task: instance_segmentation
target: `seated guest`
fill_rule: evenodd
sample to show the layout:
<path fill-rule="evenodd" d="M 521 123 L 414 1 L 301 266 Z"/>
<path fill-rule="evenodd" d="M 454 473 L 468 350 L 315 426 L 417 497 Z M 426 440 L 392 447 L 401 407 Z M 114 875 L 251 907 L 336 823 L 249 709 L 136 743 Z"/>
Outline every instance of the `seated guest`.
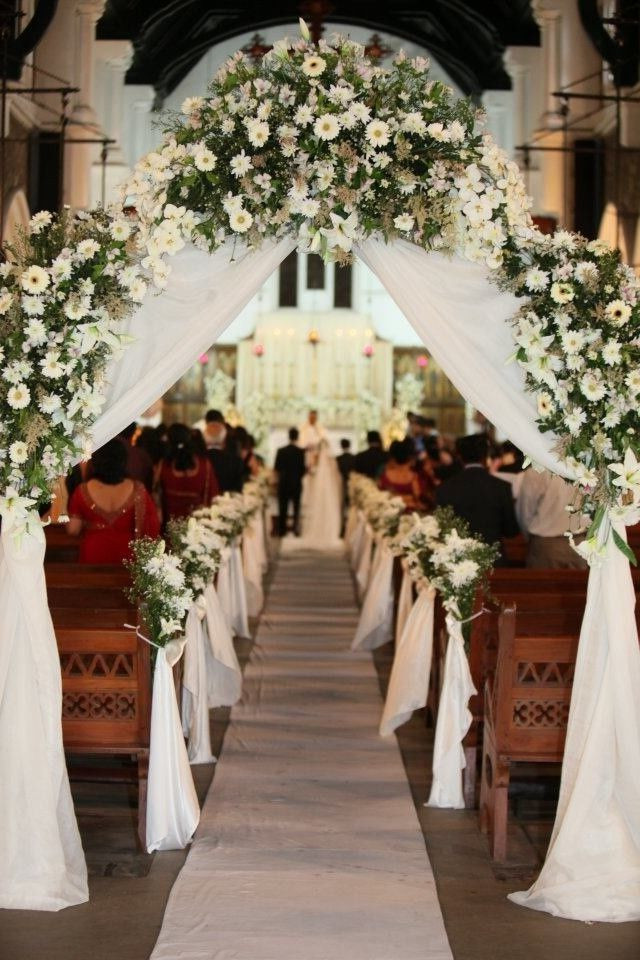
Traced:
<path fill-rule="evenodd" d="M 220 492 L 241 492 L 245 480 L 246 466 L 242 458 L 238 453 L 235 438 L 231 432 L 227 433 L 225 427 L 225 438 L 222 446 L 213 445 L 208 448 L 208 456 L 215 472 Z"/>
<path fill-rule="evenodd" d="M 522 473 L 518 498 L 516 502 L 516 513 L 523 532 L 528 538 L 526 566 L 532 568 L 578 569 L 586 567 L 586 562 L 571 546 L 565 533 L 570 530 L 575 534 L 584 531 L 583 519 L 580 514 L 571 513 L 566 510 L 575 500 L 575 488 L 561 477 L 545 470 L 541 472 L 529 468 Z"/>
<path fill-rule="evenodd" d="M 456 445 L 457 451 L 464 468 L 457 474 L 444 481 L 436 490 L 436 501 L 439 506 L 451 506 L 456 514 L 468 522 L 472 534 L 480 537 L 488 543 L 501 542 L 503 538 L 513 537 L 519 533 L 510 486 L 506 482 L 491 475 L 487 470 L 488 440 L 485 434 L 477 434 L 459 438 Z"/>
<path fill-rule="evenodd" d="M 70 520 L 66 527 L 69 535 L 81 535 L 79 561 L 83 563 L 104 564 L 118 564 L 130 556 L 130 542 L 143 536 L 158 537 L 160 528 L 157 509 L 142 482 L 127 477 L 127 451 L 120 439 L 115 438 L 94 453 L 90 461 L 91 477 L 74 490 L 69 503 Z"/>
<path fill-rule="evenodd" d="M 160 480 L 164 523 L 174 517 L 186 516 L 199 506 L 208 506 L 219 490 L 216 476 L 210 461 L 207 457 L 198 455 L 191 430 L 185 424 L 172 424 L 168 431 L 168 449 L 161 469 Z"/>
<path fill-rule="evenodd" d="M 224 447 L 227 436 L 227 426 L 223 415 L 219 410 L 210 409 L 206 413 L 203 421 L 200 421 L 194 426 L 201 431 L 207 449 L 215 448 L 220 449 Z"/>
<path fill-rule="evenodd" d="M 137 424 L 133 422 L 121 431 L 118 438 L 125 447 L 127 454 L 127 475 L 132 479 L 141 481 L 150 493 L 153 487 L 153 464 L 146 450 L 134 443 L 137 431 Z"/>
<path fill-rule="evenodd" d="M 153 471 L 153 479 L 151 491 L 151 495 L 159 510 L 161 509 L 161 501 L 160 476 L 167 446 L 166 433 L 163 426 L 157 427 L 143 426 L 136 438 L 135 443 L 136 447 L 144 450 L 151 460 Z"/>
<path fill-rule="evenodd" d="M 357 454 L 354 459 L 353 470 L 358 473 L 363 474 L 373 479 L 377 479 L 386 461 L 386 454 L 383 449 L 381 436 L 378 431 L 371 430 L 367 434 L 367 448 Z"/>
<path fill-rule="evenodd" d="M 337 465 L 343 482 L 343 488 L 346 496 L 347 485 L 350 474 L 354 467 L 355 456 L 351 453 L 351 441 L 344 437 L 340 442 L 341 453 L 336 458 Z"/>
<path fill-rule="evenodd" d="M 299 430 L 293 426 L 289 431 L 289 444 L 278 449 L 276 456 L 274 468 L 277 476 L 278 503 L 279 507 L 278 522 L 278 536 L 285 537 L 287 530 L 287 519 L 290 502 L 293 506 L 294 521 L 294 532 L 297 537 L 299 533 L 300 503 L 303 477 L 306 471 L 305 460 L 305 451 L 296 444 L 299 438 Z"/>
<path fill-rule="evenodd" d="M 380 488 L 402 498 L 406 505 L 407 509 L 416 509 L 421 506 L 422 487 L 412 461 L 414 448 L 411 439 L 407 438 L 403 441 L 396 440 L 391 443 L 388 454 L 388 459 L 379 478 L 378 483 Z"/>

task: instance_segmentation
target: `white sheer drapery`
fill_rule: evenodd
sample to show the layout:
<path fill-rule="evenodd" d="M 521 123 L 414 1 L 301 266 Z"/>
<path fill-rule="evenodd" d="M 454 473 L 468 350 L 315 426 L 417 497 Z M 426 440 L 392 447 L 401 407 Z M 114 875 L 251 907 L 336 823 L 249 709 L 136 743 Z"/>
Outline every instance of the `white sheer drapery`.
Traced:
<path fill-rule="evenodd" d="M 244 533 L 242 544 L 242 557 L 248 613 L 251 617 L 258 617 L 262 609 L 264 601 L 264 595 L 262 580 L 266 558 L 264 542 L 264 521 L 261 513 L 256 513 L 251 519 Z"/>
<path fill-rule="evenodd" d="M 432 769 L 433 777 L 428 806 L 435 807 L 460 809 L 465 806 L 462 786 L 462 772 L 466 763 L 462 742 L 471 724 L 472 715 L 468 707 L 469 698 L 477 692 L 474 686 L 464 646 L 461 622 L 447 613 L 446 622 L 448 637 L 443 680 L 435 731 Z"/>
<path fill-rule="evenodd" d="M 204 595 L 207 637 L 208 641 L 206 649 L 208 705 L 210 709 L 219 706 L 233 706 L 240 698 L 242 687 L 242 674 L 233 643 L 232 633 L 225 614 L 220 603 L 215 587 L 212 583 L 207 586 Z"/>
<path fill-rule="evenodd" d="M 425 706 L 427 702 L 433 643 L 435 593 L 434 589 L 425 585 L 420 588 L 417 598 L 411 609 L 396 643 L 396 647 L 380 729 L 380 735 L 387 736 L 411 718 L 414 711 Z"/>
<path fill-rule="evenodd" d="M 239 637 L 249 637 L 247 600 L 240 545 L 234 540 L 220 567 L 218 574 L 217 592 L 220 606 L 224 613 L 232 635 Z"/>
<path fill-rule="evenodd" d="M 359 556 L 354 573 L 356 584 L 356 591 L 358 595 L 358 599 L 362 602 L 367 591 L 371 573 L 373 552 L 374 538 L 373 530 L 368 522 L 365 522 L 364 530 L 361 539 L 359 547 Z"/>
<path fill-rule="evenodd" d="M 206 650 L 208 640 L 203 620 L 206 611 L 204 605 L 193 604 L 187 616 L 185 631 L 186 642 L 184 656 L 182 710 L 182 722 L 184 735 L 188 738 L 188 756 L 190 764 L 214 763 L 216 759 L 211 750 Z"/>
<path fill-rule="evenodd" d="M 640 885 L 640 659 L 628 567 L 613 547 L 601 568 L 591 570 L 572 704 L 561 794 L 553 842 L 537 885 L 518 901 L 565 916 L 596 920 L 613 919 L 636 919 Z M 54 638 L 47 612 L 41 550 L 28 534 L 8 564 L 4 529 L 5 553 L 0 574 L 0 610 L 7 612 L 0 623 L 0 744 L 7 743 L 17 729 L 31 731 L 35 739 L 20 775 L 24 794 L 17 793 L 12 777 L 0 778 L 0 811 L 16 843 L 33 834 L 34 818 L 25 824 L 22 795 L 31 797 L 39 822 L 49 824 L 47 845 L 29 844 L 18 861 L 0 858 L 0 891 L 13 891 L 11 906 L 54 910 L 83 900 L 87 892 L 77 868 L 79 850 L 68 792 L 60 732 L 60 678 Z M 560 473 L 553 451 L 554 436 L 537 431 L 535 399 L 525 391 L 522 370 L 506 361 L 514 351 L 510 322 L 519 301 L 495 286 L 482 266 L 424 251 L 402 240 L 390 245 L 371 238 L 356 251 L 382 282 L 451 381 L 472 403 L 538 463 Z M 109 371 L 110 388 L 106 407 L 93 432 L 97 446 L 106 442 L 178 379 L 238 313 L 296 244 L 288 238 L 232 259 L 233 244 L 228 243 L 211 256 L 188 246 L 173 259 L 168 289 L 160 297 L 150 296 L 127 325 L 135 341 Z M 593 846 L 575 826 L 586 808 L 597 809 L 599 824 L 608 823 Z M 41 729 L 35 731 L 33 719 L 34 685 L 45 693 L 40 703 Z M 51 853 L 52 873 L 42 873 L 43 850 Z M 601 750 L 588 743 L 589 731 L 597 729 Z M 620 836 L 629 839 L 624 859 L 620 857 Z M 622 743 L 627 751 L 623 761 L 613 763 Z M 5 708 L 9 698 L 16 711 Z"/>
<path fill-rule="evenodd" d="M 149 762 L 146 829 L 146 845 L 148 851 L 182 849 L 189 843 L 199 822 L 200 810 L 184 740 L 172 669 L 183 654 L 186 638 L 182 637 L 157 650 L 153 685 Z"/>
<path fill-rule="evenodd" d="M 392 639 L 392 628 L 394 601 L 393 584 L 393 571 L 394 557 L 383 538 L 379 538 L 376 544 L 369 583 L 362 607 L 358 624 L 351 648 L 353 650 L 365 649 L 373 650 Z"/>
<path fill-rule="evenodd" d="M 403 558 L 401 565 L 403 570 L 401 584 L 398 599 L 396 618 L 395 633 L 396 642 L 399 642 L 405 627 L 408 618 L 414 605 L 413 588 L 413 580 L 410 575 L 407 568 L 407 562 Z"/>

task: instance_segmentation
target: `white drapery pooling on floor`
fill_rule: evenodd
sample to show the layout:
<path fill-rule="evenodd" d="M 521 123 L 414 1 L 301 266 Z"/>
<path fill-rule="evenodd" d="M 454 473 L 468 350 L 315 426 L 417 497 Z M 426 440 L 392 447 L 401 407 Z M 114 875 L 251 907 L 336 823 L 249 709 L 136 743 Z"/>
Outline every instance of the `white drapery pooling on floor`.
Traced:
<path fill-rule="evenodd" d="M 640 899 L 640 781 L 636 772 L 640 770 L 640 658 L 633 609 L 633 592 L 620 586 L 629 576 L 627 563 L 610 544 L 610 553 L 599 570 L 592 567 L 577 667 L 557 821 L 546 864 L 534 889 L 520 901 L 570 918 L 619 920 L 637 918 Z M 2 533 L 4 548 L 0 578 L 0 610 L 7 612 L 0 624 L 0 744 L 7 743 L 19 728 L 29 745 L 18 780 L 38 811 L 38 822 L 49 824 L 40 842 L 21 847 L 21 858 L 0 858 L 0 904 L 54 910 L 86 899 L 86 886 L 76 866 L 83 861 L 66 776 L 59 725 L 61 697 L 57 651 L 46 604 L 41 551 L 35 534 L 24 534 L 21 544 L 7 546 L 12 519 L 5 511 Z M 553 451 L 554 436 L 537 431 L 534 397 L 525 392 L 522 373 L 515 364 L 504 364 L 515 348 L 509 324 L 519 302 L 492 284 L 484 268 L 455 257 L 449 259 L 401 241 L 388 245 L 372 238 L 355 251 L 380 279 L 451 381 L 473 404 L 538 463 L 558 471 Z M 109 371 L 110 388 L 106 406 L 93 431 L 96 445 L 105 443 L 178 379 L 234 318 L 296 244 L 288 238 L 247 254 L 228 242 L 211 256 L 189 245 L 174 258 L 168 288 L 160 297 L 150 296 L 126 325 L 135 341 Z M 33 817 L 25 827 L 23 800 L 10 776 L 0 778 L 0 811 L 14 838 L 33 837 Z M 594 846 L 579 825 L 585 810 L 598 808 L 599 822 L 609 824 Z M 596 752 L 588 739 L 597 715 L 599 741 L 607 747 Z M 626 746 L 624 762 L 612 763 L 620 743 Z M 623 861 L 619 856 L 622 835 L 630 841 Z M 36 719 L 33 708 L 34 686 L 39 696 Z"/>
<path fill-rule="evenodd" d="M 351 646 L 353 650 L 364 649 L 373 650 L 392 639 L 392 628 L 394 607 L 393 574 L 394 557 L 383 538 L 378 538 L 375 548 L 369 581 L 366 592 L 357 629 Z"/>

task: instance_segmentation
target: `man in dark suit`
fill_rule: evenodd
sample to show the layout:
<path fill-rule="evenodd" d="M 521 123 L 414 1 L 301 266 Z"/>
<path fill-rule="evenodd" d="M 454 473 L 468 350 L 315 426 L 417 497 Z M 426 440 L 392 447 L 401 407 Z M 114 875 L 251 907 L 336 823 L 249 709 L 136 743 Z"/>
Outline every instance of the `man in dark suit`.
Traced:
<path fill-rule="evenodd" d="M 489 449 L 486 435 L 477 434 L 459 438 L 455 445 L 464 467 L 460 472 L 443 482 L 436 490 L 436 498 L 438 506 L 451 506 L 456 514 L 468 522 L 472 535 L 478 536 L 488 543 L 501 542 L 503 538 L 516 536 L 519 532 L 510 485 L 488 473 L 487 462 Z"/>
<path fill-rule="evenodd" d="M 374 479 L 378 477 L 381 472 L 387 457 L 382 445 L 382 440 L 379 432 L 372 430 L 367 433 L 367 448 L 357 454 L 354 459 L 353 470 Z"/>
<path fill-rule="evenodd" d="M 342 514 L 341 537 L 344 532 L 345 520 L 344 513 L 348 505 L 349 500 L 348 495 L 348 488 L 349 476 L 353 469 L 355 458 L 350 449 L 351 445 L 351 441 L 346 438 L 340 439 L 341 454 L 336 457 L 336 460 L 342 481 Z"/>
<path fill-rule="evenodd" d="M 287 519 L 289 503 L 293 503 L 294 521 L 294 532 L 298 537 L 299 531 L 300 503 L 302 488 L 302 480 L 306 471 L 304 451 L 297 444 L 299 433 L 298 429 L 294 427 L 289 430 L 289 444 L 278 449 L 275 462 L 274 468 L 278 476 L 278 502 L 279 506 L 278 535 L 283 538 L 287 531 Z"/>

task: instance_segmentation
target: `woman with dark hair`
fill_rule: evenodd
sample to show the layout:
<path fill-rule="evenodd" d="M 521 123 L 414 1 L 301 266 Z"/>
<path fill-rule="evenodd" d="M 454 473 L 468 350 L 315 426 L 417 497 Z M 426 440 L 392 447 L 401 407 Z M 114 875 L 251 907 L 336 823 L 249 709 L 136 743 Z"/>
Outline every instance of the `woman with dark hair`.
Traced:
<path fill-rule="evenodd" d="M 420 481 L 414 469 L 413 461 L 414 447 L 410 439 L 393 441 L 389 447 L 388 458 L 378 482 L 380 488 L 404 499 L 407 509 L 418 509 L 421 505 L 421 486 Z"/>
<path fill-rule="evenodd" d="M 94 453 L 89 464 L 90 479 L 77 486 L 70 498 L 67 531 L 69 535 L 81 535 L 79 561 L 83 563 L 102 564 L 118 564 L 130 557 L 130 541 L 144 536 L 157 537 L 159 533 L 159 521 L 156 507 L 142 483 L 127 477 L 127 450 L 119 439 L 114 438 Z"/>
<path fill-rule="evenodd" d="M 164 523 L 174 517 L 185 517 L 198 507 L 207 506 L 219 491 L 216 475 L 209 459 L 198 452 L 192 430 L 184 424 L 172 424 L 168 430 L 168 447 L 160 474 Z"/>

